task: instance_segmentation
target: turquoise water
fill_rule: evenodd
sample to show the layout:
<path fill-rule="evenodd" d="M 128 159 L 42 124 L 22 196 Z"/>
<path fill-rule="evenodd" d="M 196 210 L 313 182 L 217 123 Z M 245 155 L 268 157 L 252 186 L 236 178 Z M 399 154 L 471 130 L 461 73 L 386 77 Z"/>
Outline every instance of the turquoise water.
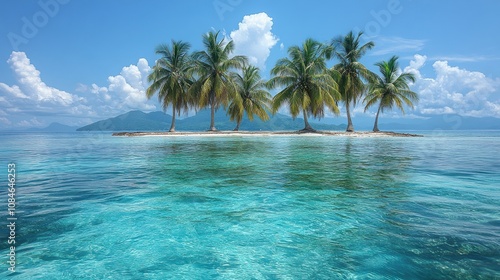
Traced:
<path fill-rule="evenodd" d="M 0 134 L 0 156 L 5 182 L 7 165 L 11 161 L 17 165 L 17 273 L 9 274 L 7 260 L 7 228 L 0 229 L 2 264 L 0 268 L 0 278 L 25 279 L 500 279 L 500 132 L 429 132 L 422 138 L 278 137 L 235 137 L 213 138 L 189 137 L 164 138 L 160 137 L 126 138 L 112 137 L 108 134 Z M 0 190 L 0 195 L 7 200 L 7 187 Z M 6 210 L 0 218 L 7 225 Z"/>

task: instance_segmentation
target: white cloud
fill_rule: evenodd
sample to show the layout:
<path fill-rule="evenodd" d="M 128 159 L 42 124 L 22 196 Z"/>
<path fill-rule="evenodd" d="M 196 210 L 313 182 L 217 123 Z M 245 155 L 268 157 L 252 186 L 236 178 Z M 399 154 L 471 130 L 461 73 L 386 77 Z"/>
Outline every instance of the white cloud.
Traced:
<path fill-rule="evenodd" d="M 5 125 L 11 125 L 11 121 L 5 117 L 0 117 L 0 123 L 3 123 Z"/>
<path fill-rule="evenodd" d="M 17 85 L 9 86 L 5 84 L 1 83 L 0 84 L 0 90 L 4 91 L 4 92 L 9 94 L 16 98 L 29 99 L 29 97 L 25 95 Z"/>
<path fill-rule="evenodd" d="M 37 102 L 44 103 L 56 104 L 64 106 L 68 106 L 74 103 L 77 97 L 68 93 L 46 85 L 40 78 L 40 73 L 30 61 L 24 52 L 12 52 L 8 62 L 14 72 L 19 85 L 14 85 L 10 87 L 0 82 L 0 89 L 16 98 L 29 99 Z"/>
<path fill-rule="evenodd" d="M 377 37 L 375 46 L 374 51 L 370 54 L 375 55 L 384 55 L 398 53 L 406 52 L 410 52 L 414 53 L 423 49 L 426 41 L 417 39 L 409 39 L 398 37 Z"/>
<path fill-rule="evenodd" d="M 13 71 L 16 84 L 10 86 L 0 82 L 0 92 L 5 96 L 0 98 L 0 103 L 7 116 L 5 117 L 8 121 L 2 120 L 3 125 L 8 123 L 18 125 L 37 126 L 44 124 L 40 121 L 32 116 L 39 116 L 37 115 L 53 116 L 57 115 L 61 116 L 90 114 L 91 110 L 89 106 L 84 105 L 86 100 L 83 98 L 47 85 L 41 78 L 41 74 L 32 63 L 24 52 L 12 52 L 7 62 Z"/>
<path fill-rule="evenodd" d="M 414 56 L 413 60 L 410 61 L 410 65 L 404 69 L 404 72 L 414 74 L 417 81 L 421 79 L 421 74 L 419 70 L 424 66 L 427 59 L 427 57 L 422 55 L 417 54 L 417 55 Z"/>
<path fill-rule="evenodd" d="M 90 91 L 95 94 L 100 94 L 109 92 L 107 91 L 109 90 L 105 87 L 100 87 L 95 84 L 92 84 Z"/>
<path fill-rule="evenodd" d="M 275 46 L 279 40 L 271 31 L 272 30 L 273 22 L 272 18 L 265 13 L 261 13 L 244 16 L 243 21 L 239 23 L 239 27 L 238 30 L 233 31 L 229 34 L 235 45 L 235 54 L 240 55 L 246 55 L 249 59 L 250 63 L 264 69 L 266 61 L 269 56 L 271 48 Z"/>
<path fill-rule="evenodd" d="M 41 74 L 31 62 L 24 52 L 12 52 L 8 61 L 14 74 L 16 83 L 11 86 L 0 82 L 0 105 L 2 109 L 0 124 L 20 126 L 44 126 L 63 117 L 69 118 L 67 124 L 81 125 L 84 118 L 87 124 L 89 119 L 93 121 L 112 116 L 132 110 L 155 110 L 156 106 L 147 101 L 145 91 L 148 86 L 147 77 L 151 70 L 146 59 L 141 58 L 136 65 L 131 65 L 123 68 L 120 74 L 108 78 L 109 85 L 105 87 L 96 84 L 88 85 L 79 84 L 75 91 L 79 94 L 73 94 L 47 85 L 41 78 Z"/>
<path fill-rule="evenodd" d="M 420 94 L 420 101 L 416 108 L 423 114 L 459 114 L 465 116 L 483 117 L 487 116 L 494 117 L 500 117 L 500 101 L 494 95 L 498 96 L 500 83 L 499 79 L 495 80 L 487 77 L 482 73 L 459 68 L 459 67 L 450 66 L 447 61 L 437 61 L 433 63 L 433 68 L 435 73 L 435 77 L 429 78 L 423 76 L 420 70 L 428 58 L 421 55 L 415 55 L 414 60 L 410 61 L 410 66 L 406 67 L 404 71 L 410 72 L 415 74 L 417 78 L 417 82 L 413 85 L 413 90 Z"/>
<path fill-rule="evenodd" d="M 120 74 L 116 76 L 112 76 L 108 77 L 109 87 L 100 87 L 94 84 L 92 86 L 92 92 L 102 94 L 105 100 L 114 99 L 121 100 L 120 104 L 116 104 L 121 108 L 126 109 L 155 110 L 157 106 L 147 103 L 147 98 L 145 93 L 148 86 L 147 77 L 151 70 L 146 59 L 141 58 L 136 65 L 131 65 L 123 68 Z"/>
<path fill-rule="evenodd" d="M 499 60 L 500 58 L 498 57 L 491 56 L 477 55 L 465 56 L 459 55 L 455 55 L 457 56 L 439 56 L 433 57 L 430 59 L 435 60 L 439 60 L 446 61 L 451 62 L 449 61 L 458 62 L 477 62 L 484 61 Z"/>
<path fill-rule="evenodd" d="M 146 59 L 140 58 L 137 63 L 122 68 L 121 72 L 115 76 L 108 76 L 108 86 L 100 86 L 96 84 L 89 85 L 78 85 L 77 90 L 88 95 L 85 97 L 90 100 L 90 103 L 96 112 L 100 119 L 114 116 L 132 110 L 152 111 L 157 110 L 157 106 L 153 104 L 154 102 L 148 101 L 145 93 L 148 86 L 147 77 L 151 71 L 151 69 Z"/>
<path fill-rule="evenodd" d="M 38 119 L 38 118 L 35 117 L 28 120 L 22 120 L 17 123 L 17 126 L 20 127 L 28 128 L 33 127 L 39 127 L 43 125 Z"/>

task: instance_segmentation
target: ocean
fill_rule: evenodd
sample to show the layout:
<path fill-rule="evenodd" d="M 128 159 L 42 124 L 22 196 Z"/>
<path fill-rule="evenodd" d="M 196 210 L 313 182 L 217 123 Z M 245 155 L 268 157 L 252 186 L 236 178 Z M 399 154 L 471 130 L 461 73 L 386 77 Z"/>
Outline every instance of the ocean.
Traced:
<path fill-rule="evenodd" d="M 500 131 L 423 131 L 424 137 L 387 137 L 365 138 L 316 136 L 144 137 L 112 137 L 110 133 L 5 133 L 0 135 L 0 176 L 4 181 L 0 190 L 1 252 L 0 278 L 19 279 L 500 279 Z M 8 164 L 15 164 L 15 214 L 9 212 Z M 11 272 L 12 248 L 14 244 L 15 272 Z M 8 228 L 15 216 L 15 229 Z"/>

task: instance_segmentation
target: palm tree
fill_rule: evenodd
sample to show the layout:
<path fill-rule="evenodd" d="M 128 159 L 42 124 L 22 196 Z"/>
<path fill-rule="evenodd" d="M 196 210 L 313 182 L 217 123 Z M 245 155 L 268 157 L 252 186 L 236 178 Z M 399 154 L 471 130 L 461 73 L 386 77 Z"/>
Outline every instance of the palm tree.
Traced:
<path fill-rule="evenodd" d="M 348 122 L 346 132 L 353 132 L 354 130 L 350 112 L 350 107 L 351 105 L 355 106 L 358 100 L 365 91 L 365 85 L 362 80 L 371 81 L 375 75 L 359 62 L 360 59 L 366 52 L 374 47 L 374 43 L 370 41 L 361 46 L 360 37 L 364 34 L 360 31 L 356 37 L 351 30 L 345 37 L 338 37 L 331 42 L 335 49 L 334 55 L 341 61 L 332 68 L 336 70 L 341 74 L 338 81 L 339 90 L 343 101 L 345 105 Z"/>
<path fill-rule="evenodd" d="M 272 77 L 268 82 L 268 88 L 284 87 L 280 92 L 275 95 L 272 101 L 272 110 L 274 114 L 285 103 L 287 103 L 291 114 L 294 119 L 302 110 L 305 126 L 303 132 L 309 132 L 314 131 L 308 121 L 308 113 L 315 117 L 323 117 L 324 113 L 325 105 L 331 109 L 335 114 L 339 113 L 336 101 L 341 97 L 337 89 L 337 85 L 326 66 L 326 57 L 332 49 L 312 39 L 308 39 L 303 43 L 302 48 L 298 46 L 293 46 L 288 49 L 289 58 L 285 58 L 278 60 L 275 66 L 271 71 Z"/>
<path fill-rule="evenodd" d="M 267 112 L 270 109 L 268 105 L 271 101 L 271 95 L 265 89 L 265 84 L 261 79 L 259 68 L 252 66 L 245 66 L 242 71 L 242 75 L 235 73 L 233 80 L 235 81 L 237 88 L 237 95 L 231 102 L 228 109 L 231 121 L 236 120 L 237 125 L 234 131 L 238 131 L 245 112 L 251 122 L 254 118 L 254 114 L 264 121 L 270 120 Z"/>
<path fill-rule="evenodd" d="M 393 56 L 389 61 L 384 61 L 374 64 L 379 67 L 381 75 L 371 82 L 369 88 L 368 93 L 364 100 L 365 104 L 365 111 L 377 102 L 380 102 L 378 108 L 375 120 L 373 131 L 378 133 L 378 119 L 380 112 L 382 112 L 386 109 L 391 109 L 395 106 L 401 110 L 404 115 L 404 104 L 412 108 L 414 107 L 414 102 L 418 102 L 419 98 L 417 94 L 409 89 L 409 82 L 415 83 L 415 76 L 411 73 L 404 73 L 398 74 L 399 69 L 398 67 L 397 56 Z"/>
<path fill-rule="evenodd" d="M 211 121 L 209 131 L 216 131 L 214 119 L 215 111 L 220 105 L 227 106 L 228 102 L 234 95 L 236 91 L 236 87 L 231 78 L 230 70 L 235 69 L 241 69 L 246 62 L 247 64 L 247 58 L 243 56 L 236 56 L 230 57 L 234 49 L 234 45 L 233 41 L 226 42 L 223 38 L 219 40 L 218 37 L 219 33 L 209 32 L 203 36 L 203 43 L 205 47 L 205 51 L 200 51 L 193 54 L 196 65 L 195 69 L 198 76 L 198 79 L 190 90 L 197 95 L 200 107 L 205 107 L 210 106 L 211 110 Z"/>
<path fill-rule="evenodd" d="M 147 98 L 151 98 L 157 91 L 159 100 L 162 104 L 164 111 L 170 105 L 172 105 L 172 122 L 169 131 L 174 133 L 175 129 L 175 120 L 176 114 L 180 115 L 181 110 L 188 111 L 191 100 L 188 94 L 188 90 L 192 83 L 192 61 L 188 53 L 191 44 L 185 42 L 172 40 L 171 46 L 163 44 L 159 45 L 156 49 L 156 53 L 162 56 L 156 63 L 148 77 L 148 80 L 151 84 L 146 91 Z"/>

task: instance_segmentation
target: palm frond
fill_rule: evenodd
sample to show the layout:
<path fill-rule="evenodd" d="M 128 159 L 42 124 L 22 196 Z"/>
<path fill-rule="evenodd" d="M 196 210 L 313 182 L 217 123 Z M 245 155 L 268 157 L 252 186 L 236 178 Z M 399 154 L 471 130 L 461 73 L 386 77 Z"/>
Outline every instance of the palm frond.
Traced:
<path fill-rule="evenodd" d="M 404 73 L 398 74 L 399 69 L 397 56 L 393 56 L 387 61 L 382 61 L 374 64 L 379 67 L 380 75 L 381 76 L 371 82 L 366 96 L 364 100 L 365 104 L 365 111 L 370 107 L 374 105 L 378 102 L 380 111 L 390 110 L 394 107 L 397 107 L 404 115 L 406 106 L 414 109 L 414 104 L 419 101 L 418 94 L 410 90 L 409 82 L 415 82 L 415 76 L 410 73 Z"/>
<path fill-rule="evenodd" d="M 151 84 L 146 90 L 146 97 L 151 98 L 156 92 L 164 110 L 170 105 L 179 110 L 174 110 L 178 115 L 182 109 L 187 111 L 192 104 L 189 92 L 189 88 L 192 83 L 192 71 L 193 65 L 189 54 L 190 44 L 182 41 L 172 41 L 170 45 L 164 44 L 157 45 L 155 52 L 162 56 L 153 67 L 151 72 L 148 76 L 148 80 Z"/>

